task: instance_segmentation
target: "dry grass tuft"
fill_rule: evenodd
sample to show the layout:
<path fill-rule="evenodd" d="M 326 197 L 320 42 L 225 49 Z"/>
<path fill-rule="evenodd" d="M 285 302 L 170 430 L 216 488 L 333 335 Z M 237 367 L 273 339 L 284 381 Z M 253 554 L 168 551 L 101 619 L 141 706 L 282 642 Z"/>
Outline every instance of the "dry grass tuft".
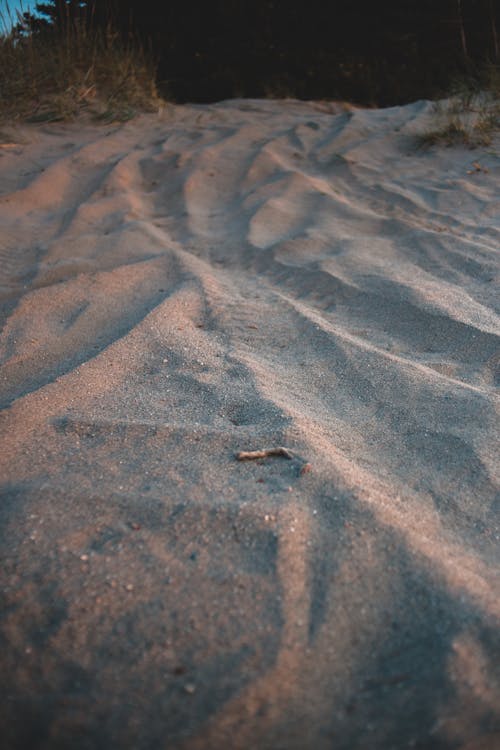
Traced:
<path fill-rule="evenodd" d="M 90 113 L 94 118 L 108 121 L 128 119 L 140 111 L 156 111 L 161 105 L 161 100 L 157 93 L 155 81 L 155 67 L 152 60 L 137 43 L 125 41 L 110 27 L 103 31 L 84 24 L 68 24 L 66 28 L 33 30 L 18 15 L 18 24 L 13 27 L 12 17 L 10 13 L 2 19 L 4 31 L 0 35 L 0 121 L 19 120 L 33 122 L 64 120 L 71 119 L 84 112 Z"/>
<path fill-rule="evenodd" d="M 495 134 L 500 131 L 500 68 L 496 66 L 490 66 L 476 78 L 460 82 L 455 85 L 449 98 L 435 104 L 435 127 L 420 136 L 419 141 L 422 146 L 442 145 L 446 146 L 459 145 L 465 145 L 471 148 L 490 145 Z"/>

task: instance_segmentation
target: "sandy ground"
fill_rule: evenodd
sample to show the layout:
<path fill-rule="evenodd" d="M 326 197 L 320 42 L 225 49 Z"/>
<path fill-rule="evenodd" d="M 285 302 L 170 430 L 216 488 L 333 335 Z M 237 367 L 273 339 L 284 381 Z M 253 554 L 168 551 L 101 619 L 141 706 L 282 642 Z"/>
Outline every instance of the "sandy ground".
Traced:
<path fill-rule="evenodd" d="M 182 106 L 119 126 L 53 125 L 12 129 L 0 144 L 0 535 L 2 598 L 0 613 L 0 727 L 5 750 L 133 750 L 494 750 L 500 748 L 500 572 L 498 396 L 499 348 L 500 144 L 477 150 L 417 147 L 416 136 L 431 125 L 429 102 L 384 110 L 359 110 L 338 104 L 234 100 L 211 106 Z M 235 451 L 285 446 L 293 455 L 238 462 Z"/>

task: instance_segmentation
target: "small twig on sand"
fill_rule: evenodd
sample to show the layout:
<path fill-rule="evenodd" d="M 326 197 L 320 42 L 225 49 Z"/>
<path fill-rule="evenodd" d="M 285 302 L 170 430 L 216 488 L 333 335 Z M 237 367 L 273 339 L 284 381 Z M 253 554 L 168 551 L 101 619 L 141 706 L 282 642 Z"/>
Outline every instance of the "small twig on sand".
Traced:
<path fill-rule="evenodd" d="M 250 460 L 270 457 L 273 456 L 282 456 L 288 459 L 292 459 L 293 457 L 292 453 L 287 449 L 283 447 L 277 447 L 273 448 L 251 451 L 241 451 L 235 454 L 236 460 Z"/>

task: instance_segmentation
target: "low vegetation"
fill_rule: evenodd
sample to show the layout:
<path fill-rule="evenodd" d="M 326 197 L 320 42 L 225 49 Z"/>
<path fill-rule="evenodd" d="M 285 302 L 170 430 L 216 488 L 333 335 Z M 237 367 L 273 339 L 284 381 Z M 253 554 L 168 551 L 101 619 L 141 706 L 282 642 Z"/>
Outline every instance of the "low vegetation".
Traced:
<path fill-rule="evenodd" d="M 17 14 L 14 18 L 7 5 L 7 10 L 0 20 L 3 30 L 0 34 L 0 120 L 45 121 L 67 120 L 86 112 L 95 118 L 107 120 L 126 120 L 139 111 L 157 110 L 161 104 L 155 85 L 155 67 L 150 56 L 134 41 L 125 42 L 109 25 L 104 31 L 84 22 L 67 24 L 57 28 L 30 23 L 28 17 Z"/>
<path fill-rule="evenodd" d="M 420 137 L 421 144 L 425 146 L 438 145 L 465 145 L 472 148 L 490 145 L 494 136 L 500 132 L 500 66 L 489 66 L 477 76 L 457 82 L 452 89 L 449 97 L 434 104 L 435 114 L 434 127 Z"/>

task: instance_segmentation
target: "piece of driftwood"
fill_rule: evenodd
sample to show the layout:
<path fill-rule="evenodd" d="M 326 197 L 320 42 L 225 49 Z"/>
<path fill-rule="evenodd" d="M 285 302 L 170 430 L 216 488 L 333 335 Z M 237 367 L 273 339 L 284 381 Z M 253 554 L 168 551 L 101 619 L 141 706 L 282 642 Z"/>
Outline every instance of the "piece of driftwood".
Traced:
<path fill-rule="evenodd" d="M 281 456 L 288 459 L 292 459 L 293 457 L 292 453 L 287 449 L 283 447 L 277 447 L 273 448 L 250 451 L 241 451 L 235 454 L 236 460 L 250 460 L 270 457 L 275 456 Z"/>

